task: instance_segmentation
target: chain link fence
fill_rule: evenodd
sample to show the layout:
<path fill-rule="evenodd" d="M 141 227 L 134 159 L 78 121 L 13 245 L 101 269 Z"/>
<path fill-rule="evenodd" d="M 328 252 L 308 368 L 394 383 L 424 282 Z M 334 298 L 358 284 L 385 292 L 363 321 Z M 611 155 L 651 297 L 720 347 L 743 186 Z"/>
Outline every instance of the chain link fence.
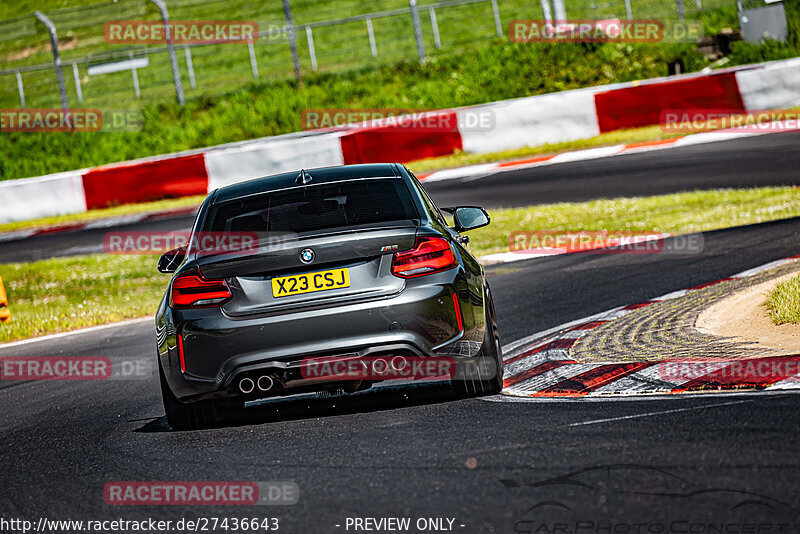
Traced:
<path fill-rule="evenodd" d="M 316 0 L 287 0 L 293 23 L 289 27 L 282 0 L 170 0 L 166 3 L 171 21 L 252 21 L 258 24 L 258 39 L 248 42 L 175 44 L 175 53 L 181 86 L 186 98 L 231 91 L 253 80 L 291 79 L 296 75 L 290 38 L 294 36 L 300 73 L 327 72 L 370 67 L 465 49 L 504 35 L 512 19 L 544 19 L 550 6 L 548 0 L 447 0 L 417 5 L 416 0 L 341 0 L 333 3 Z M 161 21 L 160 9 L 150 0 L 116 0 L 85 6 L 48 11 L 43 14 L 56 27 L 67 101 L 71 107 L 129 107 L 176 98 L 176 90 L 168 47 L 163 44 L 112 44 L 105 38 L 104 27 L 110 21 Z M 60 107 L 61 103 L 49 32 L 33 14 L 0 22 L 0 108 Z M 705 11 L 721 8 L 736 9 L 734 0 L 564 0 L 564 9 L 570 19 L 636 18 L 655 19 L 698 18 Z"/>

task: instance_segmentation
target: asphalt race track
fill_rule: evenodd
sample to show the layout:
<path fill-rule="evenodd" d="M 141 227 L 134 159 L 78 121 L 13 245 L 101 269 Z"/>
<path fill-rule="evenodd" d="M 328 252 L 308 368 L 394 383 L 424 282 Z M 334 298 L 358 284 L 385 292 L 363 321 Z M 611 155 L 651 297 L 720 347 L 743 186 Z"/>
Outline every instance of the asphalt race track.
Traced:
<path fill-rule="evenodd" d="M 426 187 L 437 202 L 443 205 L 457 205 L 468 200 L 481 202 L 490 207 L 506 207 L 567 201 L 584 201 L 600 198 L 646 196 L 701 189 L 753 187 L 798 184 L 797 169 L 800 164 L 800 132 L 786 132 L 610 157 L 506 172 L 475 180 L 471 178 L 429 183 Z"/>
<path fill-rule="evenodd" d="M 347 517 L 397 516 L 455 518 L 460 532 L 529 532 L 563 522 L 650 521 L 656 524 L 700 524 L 713 520 L 757 521 L 795 533 L 798 506 L 797 428 L 800 422 L 796 395 L 739 394 L 619 400 L 518 402 L 509 398 L 454 400 L 447 385 L 368 391 L 353 398 L 314 399 L 279 403 L 282 419 L 274 419 L 264 407 L 255 407 L 247 425 L 192 432 L 170 432 L 164 421 L 156 375 L 147 380 L 4 382 L 0 390 L 3 475 L 0 501 L 11 517 L 71 519 L 235 516 L 279 517 L 286 532 L 342 532 Z M 592 313 L 722 277 L 798 252 L 799 219 L 706 234 L 706 252 L 697 256 L 574 255 L 531 260 L 488 268 L 504 342 Z M 103 501 L 103 487 L 107 482 L 148 480 L 295 481 L 302 491 L 299 504 L 282 507 L 111 507 Z M 154 357 L 154 326 L 146 322 L 0 349 L 0 355 L 103 355 L 117 363 Z"/>
<path fill-rule="evenodd" d="M 347 532 L 347 518 L 387 517 L 451 518 L 454 532 L 568 534 L 762 534 L 797 532 L 800 515 L 797 396 L 793 394 L 715 394 L 599 400 L 454 399 L 448 386 L 435 384 L 380 388 L 349 397 L 307 398 L 255 406 L 245 424 L 192 432 L 172 432 L 165 423 L 156 374 L 145 380 L 2 382 L 0 386 L 0 431 L 3 472 L 0 499 L 5 515 L 30 519 L 171 519 L 207 517 L 278 517 L 282 532 Z M 565 255 L 487 267 L 504 344 L 577 318 L 724 277 L 775 260 L 800 253 L 800 218 L 706 233 L 703 253 L 690 255 Z M 236 507 L 107 506 L 102 489 L 110 481 L 295 481 L 301 492 L 297 505 Z M 107 356 L 115 363 L 154 359 L 155 332 L 150 320 L 68 336 L 0 348 L 0 356 Z M 771 149 L 731 141 L 730 158 L 749 153 L 750 168 L 776 166 L 773 180 L 755 172 L 745 184 L 745 173 L 721 173 L 715 183 L 709 162 L 703 187 L 793 182 L 789 170 L 797 153 L 796 147 L 770 159 Z M 617 165 L 618 175 L 604 187 L 619 184 L 619 194 L 635 194 L 624 187 L 642 187 L 640 158 L 650 158 L 654 181 L 688 171 L 660 165 L 666 151 L 604 160 L 601 165 Z M 536 176 L 549 176 L 555 168 L 529 171 L 529 198 L 539 200 Z M 464 201 L 477 199 L 469 186 Z M 570 165 L 575 171 L 596 162 Z M 784 133 L 772 139 L 792 139 Z M 662 192 L 660 182 L 650 192 Z"/>
<path fill-rule="evenodd" d="M 479 205 L 489 208 L 520 206 L 567 201 L 581 201 L 622 196 L 644 196 L 700 189 L 728 187 L 733 188 L 798 184 L 797 170 L 800 166 L 800 132 L 786 132 L 599 159 L 511 171 L 480 178 L 455 179 L 429 183 L 425 186 L 440 206 Z M 0 263 L 33 261 L 46 258 L 103 252 L 103 238 L 108 229 L 96 229 L 47 234 L 10 242 L 0 242 Z M 175 219 L 148 221 L 126 226 L 115 226 L 114 231 L 166 232 L 190 229 L 194 217 L 182 216 Z"/>

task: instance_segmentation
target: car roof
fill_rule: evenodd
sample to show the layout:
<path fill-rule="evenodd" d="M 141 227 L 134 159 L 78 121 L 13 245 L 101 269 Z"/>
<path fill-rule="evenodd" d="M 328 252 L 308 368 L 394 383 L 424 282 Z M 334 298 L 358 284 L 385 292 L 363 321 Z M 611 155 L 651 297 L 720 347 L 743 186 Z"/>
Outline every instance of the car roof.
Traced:
<path fill-rule="evenodd" d="M 313 185 L 350 179 L 388 177 L 399 177 L 400 173 L 395 163 L 381 163 L 379 164 L 360 164 L 304 169 L 311 178 L 307 185 Z M 214 203 L 222 202 L 261 193 L 298 186 L 297 180 L 302 170 L 298 170 L 245 181 L 220 188 L 217 192 Z"/>

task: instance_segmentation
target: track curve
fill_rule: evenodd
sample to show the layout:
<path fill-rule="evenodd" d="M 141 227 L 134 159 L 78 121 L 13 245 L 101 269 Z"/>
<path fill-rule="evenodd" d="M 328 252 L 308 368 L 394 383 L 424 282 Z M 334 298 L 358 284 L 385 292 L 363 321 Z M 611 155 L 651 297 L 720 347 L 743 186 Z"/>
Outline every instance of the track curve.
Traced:
<path fill-rule="evenodd" d="M 279 517 L 284 532 L 344 532 L 347 517 L 452 517 L 455 532 L 551 532 L 564 520 L 574 534 L 577 520 L 600 526 L 604 520 L 664 525 L 717 521 L 770 523 L 773 532 L 797 532 L 800 469 L 794 445 L 800 421 L 796 395 L 684 396 L 680 398 L 584 401 L 518 401 L 505 397 L 456 400 L 446 385 L 367 391 L 351 398 L 307 399 L 280 404 L 281 418 L 270 417 L 270 406 L 254 409 L 248 424 L 194 432 L 171 432 L 165 424 L 156 377 L 146 380 L 0 382 L 3 483 L 0 487 L 0 507 L 4 518 L 48 519 L 171 519 L 206 517 Z M 704 251 L 694 255 L 565 255 L 487 267 L 504 344 L 581 317 L 728 276 L 800 252 L 800 218 L 704 233 Z M 498 206 L 515 199 L 525 203 L 656 193 L 692 188 L 796 183 L 798 134 L 775 135 L 510 173 L 464 183 L 458 180 L 429 186 L 441 204 L 476 203 Z M 240 507 L 108 506 L 102 498 L 105 483 L 124 480 L 295 481 L 301 490 L 299 503 L 284 507 Z M 115 363 L 154 359 L 154 325 L 148 320 L 78 334 L 0 348 L 0 356 L 105 356 Z M 0 245 L 2 261 L 24 261 L 68 253 L 71 247 L 96 246 L 104 231 L 56 235 Z M 190 220 L 160 221 L 162 231 L 186 228 Z"/>
<path fill-rule="evenodd" d="M 247 425 L 192 432 L 169 432 L 164 422 L 156 379 L 89 382 L 3 382 L 0 391 L 0 435 L 3 445 L 4 482 L 0 496 L 5 517 L 76 519 L 123 518 L 129 519 L 216 516 L 279 517 L 286 532 L 343 532 L 347 516 L 452 517 L 459 532 L 525 532 L 531 521 L 552 522 L 566 514 L 563 508 L 539 509 L 537 503 L 567 500 L 575 519 L 601 520 L 606 512 L 596 507 L 598 495 L 589 490 L 568 495 L 555 482 L 570 474 L 583 477 L 602 472 L 623 472 L 638 485 L 639 494 L 601 491 L 626 518 L 653 521 L 701 521 L 733 517 L 731 495 L 757 495 L 759 499 L 777 499 L 790 512 L 800 506 L 797 482 L 800 471 L 792 445 L 800 419 L 794 395 L 690 396 L 675 399 L 591 402 L 512 402 L 504 398 L 455 400 L 446 386 L 429 385 L 406 390 L 367 391 L 355 398 L 312 399 L 281 405 L 283 418 L 275 421 L 257 408 Z M 705 234 L 705 253 L 696 256 L 568 255 L 530 260 L 488 268 L 504 343 L 591 313 L 723 277 L 798 252 L 800 218 Z M 286 507 L 111 507 L 103 501 L 103 484 L 121 480 L 294 480 L 302 490 L 299 504 Z M 116 362 L 153 357 L 154 327 L 149 321 L 0 349 L 0 355 L 102 355 Z M 663 476 L 701 492 L 686 491 L 694 497 L 656 499 L 645 489 L 670 494 Z M 775 508 L 747 512 L 747 519 L 776 522 Z"/>
<path fill-rule="evenodd" d="M 440 206 L 467 205 L 481 205 L 488 208 L 511 207 L 557 202 L 578 201 L 625 196 L 645 196 L 700 189 L 753 187 L 773 185 L 800 185 L 796 169 L 800 167 L 800 132 L 785 132 L 667 149 L 637 154 L 629 154 L 602 159 L 511 171 L 478 178 L 454 179 L 426 184 L 426 188 Z M 48 234 L 10 242 L 0 242 L 0 263 L 35 261 L 41 259 L 102 252 L 106 228 Z M 114 231 L 170 232 L 190 229 L 194 217 L 185 215 L 172 219 L 149 221 L 114 227 Z"/>

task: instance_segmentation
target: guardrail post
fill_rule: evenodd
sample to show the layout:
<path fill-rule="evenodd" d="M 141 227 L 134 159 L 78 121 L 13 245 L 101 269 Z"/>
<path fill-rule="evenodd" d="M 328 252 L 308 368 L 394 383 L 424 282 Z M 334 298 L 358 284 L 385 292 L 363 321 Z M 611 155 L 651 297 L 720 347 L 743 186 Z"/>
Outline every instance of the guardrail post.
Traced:
<path fill-rule="evenodd" d="M 252 72 L 254 79 L 259 77 L 258 65 L 253 42 L 252 38 L 248 38 L 247 43 Z"/>
<path fill-rule="evenodd" d="M 411 12 L 418 55 L 420 62 L 425 61 L 425 53 L 424 44 L 421 27 L 419 14 L 417 4 L 417 0 L 409 0 L 409 3 Z"/>
<path fill-rule="evenodd" d="M 21 106 L 24 109 L 26 106 L 24 90 L 23 82 L 21 74 L 18 70 L 16 73 L 17 86 L 19 94 Z"/>
<path fill-rule="evenodd" d="M 191 49 L 189 45 L 185 45 L 184 48 L 185 57 L 187 65 L 187 69 L 191 88 L 195 90 L 197 88 L 195 75 L 193 67 L 193 61 L 192 56 Z"/>
<path fill-rule="evenodd" d="M 302 85 L 302 79 L 296 40 L 295 28 L 293 24 L 289 0 L 283 0 L 283 6 L 286 25 L 290 46 L 295 76 L 298 86 Z"/>
<path fill-rule="evenodd" d="M 138 100 L 140 97 L 140 86 L 138 76 L 138 69 L 134 67 L 135 68 L 131 68 L 132 78 L 134 89 L 135 96 Z M 130 58 L 133 59 L 133 54 L 132 51 L 129 55 Z"/>
<path fill-rule="evenodd" d="M 318 67 L 317 62 L 312 28 L 308 25 L 306 25 L 305 28 L 310 57 L 311 62 L 312 70 L 316 71 Z"/>
<path fill-rule="evenodd" d="M 176 93 L 177 103 L 181 106 L 185 105 L 185 100 L 173 41 L 171 33 L 171 28 L 169 22 L 169 16 L 167 7 L 163 0 L 149 0 L 159 9 L 165 30 L 166 41 L 170 59 L 172 72 Z M 138 87 L 138 78 L 136 84 Z"/>
<path fill-rule="evenodd" d="M 684 5 L 683 0 L 676 0 L 678 16 L 682 21 L 685 17 L 685 9 Z"/>
<path fill-rule="evenodd" d="M 49 32 L 57 79 L 62 107 L 65 111 L 69 109 L 64 78 L 61 66 L 61 60 L 59 50 L 58 39 L 55 26 L 49 18 L 40 11 L 35 11 L 34 15 L 46 28 Z"/>
<path fill-rule="evenodd" d="M 371 52 L 373 57 L 377 57 L 377 51 L 375 38 L 373 29 L 372 20 L 368 16 L 365 20 L 367 28 L 370 47 Z"/>
<path fill-rule="evenodd" d="M 499 10 L 498 4 L 497 0 L 491 0 L 493 14 L 494 18 L 497 37 L 503 37 L 503 30 Z"/>
<path fill-rule="evenodd" d="M 565 7 L 564 0 L 553 0 L 553 8 L 555 20 L 559 22 L 563 23 L 568 20 Z"/>
<path fill-rule="evenodd" d="M 550 4 L 549 0 L 540 0 L 541 8 L 542 8 L 543 18 L 546 23 L 552 23 L 552 16 Z"/>
<path fill-rule="evenodd" d="M 430 8 L 429 6 L 429 11 L 434 39 L 434 44 L 437 49 L 441 49 L 441 44 L 439 30 L 436 15 L 435 9 L 432 5 Z"/>
<path fill-rule="evenodd" d="M 76 91 L 77 98 L 79 102 L 83 102 L 82 88 L 79 75 L 79 71 L 77 66 L 77 62 L 73 62 L 72 67 L 74 80 Z"/>

